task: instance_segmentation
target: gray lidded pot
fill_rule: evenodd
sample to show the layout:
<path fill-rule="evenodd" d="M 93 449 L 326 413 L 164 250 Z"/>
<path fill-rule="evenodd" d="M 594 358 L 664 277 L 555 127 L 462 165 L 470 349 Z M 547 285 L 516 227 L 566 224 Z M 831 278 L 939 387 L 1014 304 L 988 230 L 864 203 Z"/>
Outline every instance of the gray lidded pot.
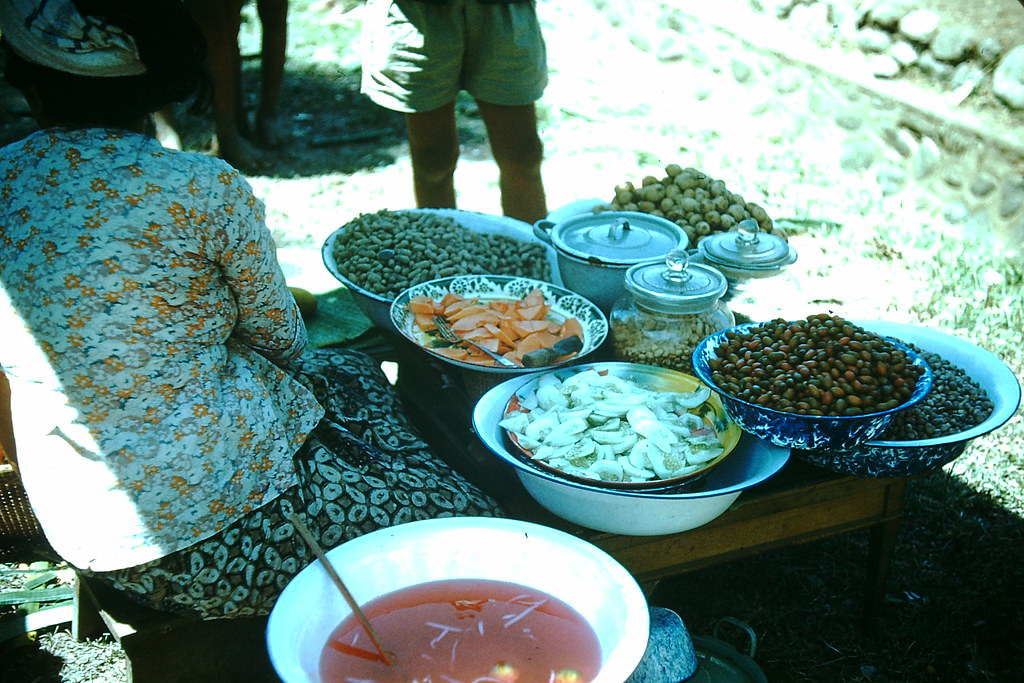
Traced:
<path fill-rule="evenodd" d="M 685 232 L 672 221 L 648 213 L 625 211 L 608 211 L 574 216 L 557 223 L 542 219 L 534 224 L 533 231 L 536 237 L 555 249 L 558 266 L 563 285 L 590 300 L 606 313 L 623 293 L 625 272 L 631 266 L 642 263 L 663 262 L 667 252 L 688 247 L 688 238 Z"/>

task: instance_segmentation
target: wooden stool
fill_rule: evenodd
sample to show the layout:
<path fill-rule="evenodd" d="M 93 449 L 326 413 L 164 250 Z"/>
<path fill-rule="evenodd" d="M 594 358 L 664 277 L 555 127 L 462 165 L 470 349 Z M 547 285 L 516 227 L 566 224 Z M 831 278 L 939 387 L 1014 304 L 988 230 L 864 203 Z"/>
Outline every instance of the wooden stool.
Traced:
<path fill-rule="evenodd" d="M 222 683 L 279 682 L 270 662 L 265 641 L 266 617 L 206 620 L 181 616 L 159 611 L 140 605 L 98 580 L 79 575 L 76 579 L 75 614 L 72 629 L 74 637 L 79 640 L 97 636 L 108 630 L 122 647 L 128 660 L 128 680 L 132 683 L 200 683 L 206 681 Z"/>

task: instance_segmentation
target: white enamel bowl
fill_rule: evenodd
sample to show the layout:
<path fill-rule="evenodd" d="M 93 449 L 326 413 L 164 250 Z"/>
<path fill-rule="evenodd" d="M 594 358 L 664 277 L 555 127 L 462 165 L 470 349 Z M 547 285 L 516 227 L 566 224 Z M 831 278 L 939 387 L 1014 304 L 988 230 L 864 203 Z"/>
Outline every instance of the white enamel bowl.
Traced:
<path fill-rule="evenodd" d="M 350 291 L 356 304 L 371 321 L 381 328 L 392 332 L 396 331 L 393 325 L 390 312 L 393 299 L 370 291 L 344 275 L 343 269 L 335 258 L 334 249 L 336 242 L 346 239 L 351 229 L 347 223 L 336 230 L 327 237 L 321 249 L 321 256 L 327 270 Z M 413 213 L 430 213 L 453 219 L 464 227 L 475 232 L 488 235 L 500 235 L 532 243 L 538 243 L 531 225 L 513 218 L 455 209 L 408 209 L 401 211 Z M 556 284 L 562 284 L 557 269 L 557 259 L 549 252 L 546 257 L 552 280 Z"/>
<path fill-rule="evenodd" d="M 985 390 L 994 407 L 988 418 L 977 425 L 956 433 L 934 438 L 906 441 L 875 439 L 849 449 L 794 450 L 794 457 L 836 472 L 868 477 L 905 477 L 921 475 L 939 469 L 959 456 L 970 442 L 999 428 L 1015 414 L 1021 402 L 1021 386 L 1013 371 L 994 354 L 964 339 L 922 326 L 886 321 L 855 321 L 858 325 L 873 332 L 911 344 L 927 352 L 935 354 L 960 368 Z"/>
<path fill-rule="evenodd" d="M 790 450 L 745 434 L 730 454 L 694 484 L 679 492 L 655 492 L 615 490 L 571 480 L 548 469 L 542 469 L 524 459 L 499 425 L 510 399 L 532 376 L 523 376 L 505 381 L 486 392 L 476 403 L 473 414 L 473 427 L 482 442 L 499 458 L 512 467 L 527 493 L 543 507 L 563 519 L 583 527 L 604 532 L 638 536 L 672 534 L 702 526 L 724 513 L 743 491 L 765 481 L 782 469 L 790 457 Z M 632 363 L 587 363 L 579 367 L 592 367 L 630 376 Z"/>
<path fill-rule="evenodd" d="M 649 611 L 644 595 L 633 577 L 613 558 L 595 546 L 569 534 L 540 525 L 508 519 L 465 517 L 417 521 L 375 531 L 347 542 L 326 553 L 357 602 L 363 603 L 389 592 L 428 581 L 458 578 L 473 578 L 515 582 L 553 595 L 576 609 L 596 631 L 602 650 L 602 668 L 592 683 L 622 683 L 637 666 L 646 648 L 649 630 Z M 319 561 L 314 561 L 291 580 L 279 597 L 268 619 L 267 646 L 275 671 L 285 683 L 319 683 L 318 664 L 328 636 L 351 612 Z"/>

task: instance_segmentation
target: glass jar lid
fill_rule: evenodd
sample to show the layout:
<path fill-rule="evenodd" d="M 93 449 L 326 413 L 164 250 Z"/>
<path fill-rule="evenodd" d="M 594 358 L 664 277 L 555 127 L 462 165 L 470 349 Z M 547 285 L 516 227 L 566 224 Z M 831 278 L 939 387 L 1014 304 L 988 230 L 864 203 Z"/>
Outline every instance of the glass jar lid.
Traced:
<path fill-rule="evenodd" d="M 626 271 L 624 283 L 626 289 L 640 306 L 654 311 L 671 314 L 694 313 L 711 310 L 726 292 L 728 285 L 725 276 L 714 267 L 698 263 L 691 263 L 688 254 L 682 250 L 670 251 L 663 262 L 640 264 L 634 265 Z"/>
<path fill-rule="evenodd" d="M 573 217 L 554 227 L 553 238 L 555 246 L 567 254 L 583 260 L 625 266 L 655 259 L 661 259 L 670 251 L 683 248 L 689 243 L 686 233 L 672 221 L 642 212 L 621 212 L 609 211 L 590 215 Z"/>
<path fill-rule="evenodd" d="M 738 222 L 737 231 L 711 234 L 703 238 L 698 245 L 698 249 L 705 261 L 713 265 L 739 271 L 752 271 L 764 276 L 764 271 L 777 271 L 796 261 L 797 253 L 782 237 L 761 231 L 756 221 L 749 219 Z"/>

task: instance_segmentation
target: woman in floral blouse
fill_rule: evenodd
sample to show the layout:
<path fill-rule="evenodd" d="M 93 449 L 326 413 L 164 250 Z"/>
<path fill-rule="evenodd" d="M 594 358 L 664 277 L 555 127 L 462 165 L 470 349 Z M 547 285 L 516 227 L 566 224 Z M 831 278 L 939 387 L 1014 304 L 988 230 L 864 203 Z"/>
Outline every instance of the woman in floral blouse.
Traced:
<path fill-rule="evenodd" d="M 213 618 L 266 613 L 287 581 L 312 558 L 287 518 L 295 511 L 328 547 L 377 528 L 426 517 L 497 514 L 495 503 L 433 456 L 408 423 L 389 383 L 369 357 L 343 350 L 305 351 L 305 328 L 277 263 L 262 204 L 239 173 L 217 158 L 165 149 L 144 131 L 149 112 L 204 91 L 202 37 L 177 0 L 3 0 L 0 15 L 9 80 L 23 91 L 43 129 L 0 150 L 0 363 L 10 379 L 19 468 L 34 508 L 52 546 L 72 565 L 158 608 Z"/>

